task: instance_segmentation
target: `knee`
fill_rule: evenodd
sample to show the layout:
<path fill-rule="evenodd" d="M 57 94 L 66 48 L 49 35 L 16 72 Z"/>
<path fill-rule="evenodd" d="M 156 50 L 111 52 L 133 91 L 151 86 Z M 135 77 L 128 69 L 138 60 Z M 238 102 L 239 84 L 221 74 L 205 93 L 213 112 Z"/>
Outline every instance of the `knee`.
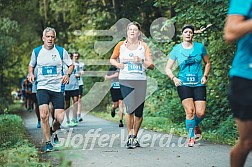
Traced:
<path fill-rule="evenodd" d="M 203 112 L 196 112 L 196 116 L 201 119 L 202 118 L 204 118 L 205 113 Z"/>
<path fill-rule="evenodd" d="M 120 105 L 116 102 L 115 104 L 114 102 L 114 108 L 118 108 L 119 106 Z"/>
<path fill-rule="evenodd" d="M 63 122 L 64 116 L 64 110 L 60 109 L 61 110 L 57 110 L 57 113 L 55 110 L 55 119 L 61 122 L 62 120 Z"/>
<path fill-rule="evenodd" d="M 186 109 L 186 116 L 192 118 L 194 117 L 194 109 L 192 108 L 188 109 Z"/>
<path fill-rule="evenodd" d="M 49 115 L 44 113 L 40 113 L 40 118 L 42 122 L 47 122 L 49 118 Z"/>
<path fill-rule="evenodd" d="M 252 139 L 245 139 L 247 140 L 240 141 L 240 143 L 242 147 L 242 149 L 247 151 L 249 151 L 247 152 L 252 151 Z"/>

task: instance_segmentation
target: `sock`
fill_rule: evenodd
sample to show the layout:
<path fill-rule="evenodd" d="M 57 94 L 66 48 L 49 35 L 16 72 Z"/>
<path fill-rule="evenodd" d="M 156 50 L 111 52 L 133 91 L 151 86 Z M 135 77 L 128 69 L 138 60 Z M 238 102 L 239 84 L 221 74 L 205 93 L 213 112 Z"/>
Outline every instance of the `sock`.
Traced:
<path fill-rule="evenodd" d="M 133 135 L 129 135 L 128 138 L 133 138 L 135 136 Z"/>
<path fill-rule="evenodd" d="M 195 122 L 195 126 L 198 126 L 200 122 L 204 119 L 204 117 L 200 118 L 199 119 L 195 113 L 194 118 Z"/>
<path fill-rule="evenodd" d="M 77 118 L 80 118 L 81 116 L 81 114 L 79 114 L 78 113 Z"/>
<path fill-rule="evenodd" d="M 194 134 L 195 120 L 193 119 L 194 120 L 190 120 L 186 119 L 185 124 L 186 124 L 186 128 L 188 132 L 188 136 L 191 138 L 194 138 Z"/>
<path fill-rule="evenodd" d="M 46 144 L 46 145 L 51 144 L 51 141 L 47 141 Z"/>

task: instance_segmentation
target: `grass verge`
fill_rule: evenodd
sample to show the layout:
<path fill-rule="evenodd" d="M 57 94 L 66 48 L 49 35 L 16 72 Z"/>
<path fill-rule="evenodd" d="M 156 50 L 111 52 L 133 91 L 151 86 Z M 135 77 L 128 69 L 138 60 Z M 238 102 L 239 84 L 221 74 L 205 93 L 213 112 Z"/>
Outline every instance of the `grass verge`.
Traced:
<path fill-rule="evenodd" d="M 207 129 L 204 124 L 204 120 L 202 123 L 202 134 L 203 138 L 201 139 L 214 143 L 233 145 L 237 142 L 237 136 L 238 136 L 236 127 L 234 127 L 233 118 L 231 117 L 224 122 L 220 122 L 220 126 L 216 129 L 212 130 L 205 130 L 203 129 Z M 153 117 L 146 115 L 144 115 L 144 117 L 141 128 L 158 132 L 173 134 L 181 136 L 187 136 L 187 133 L 184 122 L 176 123 L 172 122 L 172 120 L 166 117 Z M 118 122 L 119 118 L 117 114 L 114 118 L 111 117 L 110 112 L 111 111 L 101 112 L 94 112 L 96 111 L 90 113 L 98 117 L 111 121 Z"/>

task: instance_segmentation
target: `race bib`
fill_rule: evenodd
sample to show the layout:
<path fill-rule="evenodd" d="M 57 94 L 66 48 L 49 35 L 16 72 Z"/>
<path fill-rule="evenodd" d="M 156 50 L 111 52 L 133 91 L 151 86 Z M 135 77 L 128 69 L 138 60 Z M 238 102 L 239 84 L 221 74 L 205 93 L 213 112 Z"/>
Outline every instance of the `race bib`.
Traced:
<path fill-rule="evenodd" d="M 117 89 L 121 88 L 120 87 L 120 86 L 119 82 L 113 82 L 112 84 L 112 88 Z"/>
<path fill-rule="evenodd" d="M 183 84 L 191 84 L 189 85 L 194 84 L 198 84 L 198 76 L 195 74 L 187 74 L 184 81 L 183 80 Z"/>
<path fill-rule="evenodd" d="M 133 72 L 142 73 L 143 72 L 142 65 L 141 63 L 128 63 L 128 70 L 129 72 Z"/>
<path fill-rule="evenodd" d="M 42 74 L 46 76 L 53 76 L 57 75 L 57 67 L 55 66 L 43 66 L 42 69 Z"/>

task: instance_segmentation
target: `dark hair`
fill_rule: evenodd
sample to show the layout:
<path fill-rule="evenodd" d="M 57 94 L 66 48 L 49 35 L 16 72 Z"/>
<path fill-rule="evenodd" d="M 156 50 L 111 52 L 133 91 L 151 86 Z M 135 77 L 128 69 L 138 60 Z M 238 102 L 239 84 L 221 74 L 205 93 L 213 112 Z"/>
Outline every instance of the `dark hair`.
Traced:
<path fill-rule="evenodd" d="M 73 54 L 70 52 L 68 52 L 69 55 L 71 59 L 73 58 Z"/>
<path fill-rule="evenodd" d="M 79 52 L 75 51 L 74 53 L 73 51 L 73 54 L 77 54 L 79 58 L 80 56 Z"/>
<path fill-rule="evenodd" d="M 182 28 L 182 32 L 181 30 L 182 34 L 184 30 L 188 28 L 192 30 L 193 34 L 194 32 L 194 26 L 191 24 L 185 24 Z"/>

